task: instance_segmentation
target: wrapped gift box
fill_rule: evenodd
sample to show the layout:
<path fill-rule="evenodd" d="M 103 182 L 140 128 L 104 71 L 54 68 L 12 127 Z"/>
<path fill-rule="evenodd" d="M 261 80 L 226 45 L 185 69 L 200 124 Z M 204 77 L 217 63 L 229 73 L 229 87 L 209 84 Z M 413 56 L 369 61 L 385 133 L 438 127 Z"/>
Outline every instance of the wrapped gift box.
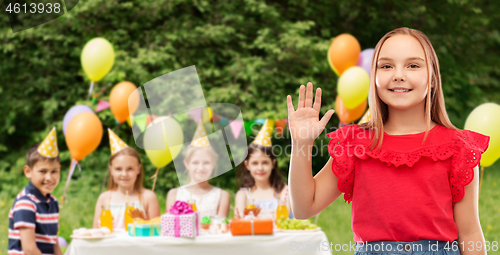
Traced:
<path fill-rule="evenodd" d="M 159 236 L 161 232 L 161 224 L 159 223 L 145 224 L 141 224 L 129 223 L 128 226 L 129 231 L 128 232 L 130 236 L 144 237 L 153 236 Z"/>
<path fill-rule="evenodd" d="M 192 211 L 190 205 L 182 201 L 176 201 L 169 213 L 165 214 L 161 216 L 161 230 L 162 236 L 187 237 L 196 237 L 198 234 L 198 214 Z"/>
<path fill-rule="evenodd" d="M 273 234 L 273 223 L 272 219 L 268 218 L 255 218 L 251 219 L 233 219 L 231 222 L 231 231 L 232 235 L 260 235 Z"/>

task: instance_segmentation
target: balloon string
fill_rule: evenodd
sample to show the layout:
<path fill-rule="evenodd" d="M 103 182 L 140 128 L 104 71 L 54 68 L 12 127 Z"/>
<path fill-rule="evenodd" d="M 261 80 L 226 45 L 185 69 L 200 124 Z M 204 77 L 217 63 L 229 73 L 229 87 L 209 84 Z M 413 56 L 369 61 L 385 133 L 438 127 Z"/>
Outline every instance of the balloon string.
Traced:
<path fill-rule="evenodd" d="M 66 197 L 67 190 L 69 186 L 69 183 L 75 168 L 76 164 L 76 160 L 72 159 L 70 164 L 68 177 L 65 186 L 63 196 L 62 195 L 61 208 L 67 201 L 67 195 Z"/>
<path fill-rule="evenodd" d="M 479 198 L 481 190 L 481 186 L 483 181 L 484 171 L 484 166 L 482 166 L 481 169 L 481 176 L 479 186 L 478 201 L 479 199 Z"/>
<path fill-rule="evenodd" d="M 154 176 L 154 181 L 152 191 L 154 192 L 156 180 L 157 180 L 157 176 L 159 168 L 158 167 Z"/>
<path fill-rule="evenodd" d="M 88 99 L 86 100 L 90 100 L 91 95 L 94 85 L 94 81 L 91 81 L 91 82 L 88 95 Z"/>

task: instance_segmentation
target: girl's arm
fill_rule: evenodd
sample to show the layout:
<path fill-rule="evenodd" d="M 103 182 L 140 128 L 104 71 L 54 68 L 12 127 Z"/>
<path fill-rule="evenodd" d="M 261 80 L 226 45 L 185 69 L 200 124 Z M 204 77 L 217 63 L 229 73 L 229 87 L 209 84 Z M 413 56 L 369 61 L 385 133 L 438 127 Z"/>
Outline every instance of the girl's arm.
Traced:
<path fill-rule="evenodd" d="M 174 204 L 176 200 L 177 192 L 177 188 L 176 188 L 169 190 L 169 192 L 167 193 L 166 204 L 166 211 L 168 211 Z"/>
<path fill-rule="evenodd" d="M 103 192 L 99 197 L 96 203 L 95 210 L 94 218 L 93 223 L 93 228 L 100 228 L 100 217 L 102 209 L 101 206 L 102 208 L 104 198 L 104 194 L 108 193 L 107 192 Z"/>
<path fill-rule="evenodd" d="M 145 205 L 146 215 L 149 220 L 160 216 L 160 211 L 158 201 L 155 193 L 150 190 L 145 189 L 144 191 L 144 195 Z"/>
<path fill-rule="evenodd" d="M 478 167 L 474 167 L 474 178 L 469 185 L 465 186 L 463 199 L 456 203 L 454 209 L 454 217 L 458 230 L 458 239 L 461 255 L 480 255 L 487 254 L 485 245 L 485 241 L 479 220 L 478 209 L 478 198 L 479 176 L 479 171 Z"/>
<path fill-rule="evenodd" d="M 244 210 L 247 202 L 246 199 L 246 195 L 245 190 L 241 189 L 236 193 L 235 198 L 235 208 L 234 217 L 236 218 L 237 215 L 243 216 Z"/>
<path fill-rule="evenodd" d="M 291 205 L 295 218 L 300 219 L 308 219 L 316 215 L 323 210 L 341 195 L 337 185 L 338 179 L 333 173 L 331 169 L 332 162 L 332 158 L 330 158 L 324 167 L 313 178 L 312 175 L 311 162 L 308 167 L 306 166 L 301 169 L 299 164 L 296 165 L 296 170 L 292 170 L 292 164 L 289 176 L 292 196 Z M 293 191 L 292 188 L 296 188 Z"/>
<path fill-rule="evenodd" d="M 310 81 L 307 85 L 307 93 L 304 93 L 306 88 L 302 85 L 299 91 L 299 100 L 296 112 L 292 103 L 291 95 L 287 97 L 289 129 L 292 137 L 292 150 L 290 163 L 289 180 L 291 201 L 291 205 L 294 215 L 298 219 L 307 219 L 315 215 L 325 208 L 337 198 L 341 194 L 337 187 L 337 179 L 331 170 L 332 158 L 313 179 L 312 172 L 312 149 L 314 141 L 323 131 L 328 121 L 334 113 L 334 110 L 329 110 L 320 121 L 319 116 L 321 105 L 321 89 L 317 88 L 315 100 L 313 106 L 313 87 Z"/>
<path fill-rule="evenodd" d="M 218 209 L 217 215 L 221 215 L 225 217 L 228 217 L 230 205 L 230 196 L 228 192 L 224 190 L 221 189 L 220 200 L 219 204 Z"/>

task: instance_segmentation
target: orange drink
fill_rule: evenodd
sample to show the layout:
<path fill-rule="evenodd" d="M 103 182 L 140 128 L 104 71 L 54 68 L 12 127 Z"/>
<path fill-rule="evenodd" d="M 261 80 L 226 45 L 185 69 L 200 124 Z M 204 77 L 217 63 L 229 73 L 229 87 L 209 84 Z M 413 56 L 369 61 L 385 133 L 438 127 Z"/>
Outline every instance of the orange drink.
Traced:
<path fill-rule="evenodd" d="M 110 210 L 109 209 L 105 209 L 103 205 L 100 217 L 100 221 L 101 227 L 107 227 L 110 231 L 112 234 L 113 230 L 113 217 Z"/>
<path fill-rule="evenodd" d="M 134 207 L 127 203 L 126 206 L 124 218 L 125 224 L 125 230 L 128 231 L 128 225 L 129 223 L 133 223 L 133 219 L 131 214 L 131 210 L 134 210 Z"/>

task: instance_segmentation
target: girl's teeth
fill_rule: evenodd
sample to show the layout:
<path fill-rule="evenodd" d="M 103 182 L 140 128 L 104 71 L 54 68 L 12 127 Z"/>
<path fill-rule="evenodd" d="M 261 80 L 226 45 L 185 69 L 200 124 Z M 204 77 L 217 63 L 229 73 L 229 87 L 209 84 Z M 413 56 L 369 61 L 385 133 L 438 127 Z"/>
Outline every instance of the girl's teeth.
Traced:
<path fill-rule="evenodd" d="M 408 90 L 400 89 L 396 89 L 392 91 L 397 92 L 407 92 L 411 90 Z"/>

